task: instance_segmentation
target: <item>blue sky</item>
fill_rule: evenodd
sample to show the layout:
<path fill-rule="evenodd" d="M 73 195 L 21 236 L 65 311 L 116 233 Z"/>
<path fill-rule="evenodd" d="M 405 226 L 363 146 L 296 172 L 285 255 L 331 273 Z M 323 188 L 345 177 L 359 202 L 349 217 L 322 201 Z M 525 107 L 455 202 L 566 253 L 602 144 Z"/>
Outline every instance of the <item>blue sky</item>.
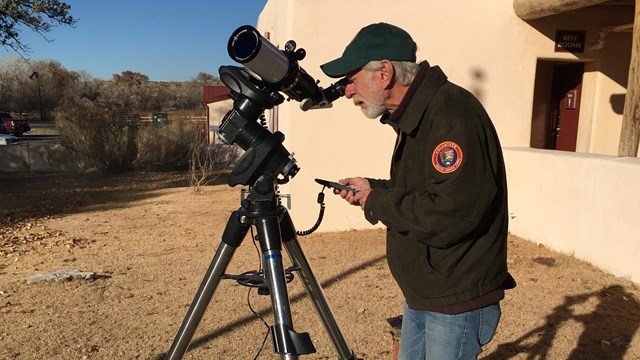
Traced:
<path fill-rule="evenodd" d="M 110 79 L 112 75 L 127 70 L 143 73 L 153 81 L 187 81 L 202 71 L 217 76 L 220 65 L 236 65 L 227 54 L 226 45 L 231 33 L 242 24 L 256 25 L 258 17 L 267 0 L 68 0 L 64 0 L 71 8 L 71 14 L 79 20 L 75 28 L 56 26 L 46 36 L 50 42 L 28 29 L 21 30 L 21 38 L 33 51 L 26 56 L 34 60 L 57 60 L 68 70 L 79 71 L 83 70 L 97 78 Z M 19 57 L 14 51 L 0 46 L 0 58 Z"/>

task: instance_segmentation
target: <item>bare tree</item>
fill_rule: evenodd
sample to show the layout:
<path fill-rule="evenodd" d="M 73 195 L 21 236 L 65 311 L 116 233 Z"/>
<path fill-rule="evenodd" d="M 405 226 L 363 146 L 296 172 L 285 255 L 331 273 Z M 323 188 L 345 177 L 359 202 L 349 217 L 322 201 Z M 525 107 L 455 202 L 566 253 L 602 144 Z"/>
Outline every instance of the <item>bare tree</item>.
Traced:
<path fill-rule="evenodd" d="M 625 101 L 622 125 L 618 152 L 618 156 L 625 157 L 636 157 L 638 154 L 638 150 L 640 142 L 640 92 L 638 89 L 640 82 L 640 0 L 635 0 L 635 18 L 633 32 L 632 50 Z"/>
<path fill-rule="evenodd" d="M 223 175 L 225 170 L 229 169 L 234 162 L 238 159 L 239 152 L 237 146 L 233 145 L 213 144 L 208 144 L 205 142 L 201 142 L 193 148 L 190 165 L 190 184 L 193 189 L 194 193 L 201 193 L 202 187 L 209 184 Z"/>
<path fill-rule="evenodd" d="M 37 112 L 41 105 L 49 112 L 54 110 L 62 100 L 70 98 L 73 94 L 74 89 L 78 87 L 80 74 L 66 69 L 57 61 L 49 60 L 25 61 L 17 57 L 0 62 L 0 81 L 2 92 L 0 96 L 0 106 L 3 110 L 17 112 Z M 37 74 L 37 81 L 32 74 Z"/>
<path fill-rule="evenodd" d="M 210 85 L 217 85 L 222 84 L 220 80 L 216 77 L 211 74 L 203 72 L 201 72 L 191 79 L 191 82 L 199 86 Z"/>
<path fill-rule="evenodd" d="M 28 45 L 24 43 L 20 37 L 21 27 L 25 27 L 43 36 L 52 29 L 53 26 L 62 25 L 74 26 L 76 21 L 70 13 L 71 6 L 58 0 L 11 0 L 11 1 L 0 1 L 0 44 L 6 48 L 12 49 L 22 57 L 30 51 Z"/>

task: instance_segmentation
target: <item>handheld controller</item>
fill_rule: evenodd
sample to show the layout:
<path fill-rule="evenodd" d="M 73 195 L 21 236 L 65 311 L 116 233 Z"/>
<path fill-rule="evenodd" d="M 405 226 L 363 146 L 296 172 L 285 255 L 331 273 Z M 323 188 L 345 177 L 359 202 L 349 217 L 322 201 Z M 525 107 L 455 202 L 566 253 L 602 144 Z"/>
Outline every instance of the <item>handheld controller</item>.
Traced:
<path fill-rule="evenodd" d="M 352 191 L 355 195 L 359 190 L 350 187 L 346 185 L 340 183 L 327 180 L 319 179 L 316 178 L 315 181 L 320 184 L 327 187 L 342 190 Z"/>

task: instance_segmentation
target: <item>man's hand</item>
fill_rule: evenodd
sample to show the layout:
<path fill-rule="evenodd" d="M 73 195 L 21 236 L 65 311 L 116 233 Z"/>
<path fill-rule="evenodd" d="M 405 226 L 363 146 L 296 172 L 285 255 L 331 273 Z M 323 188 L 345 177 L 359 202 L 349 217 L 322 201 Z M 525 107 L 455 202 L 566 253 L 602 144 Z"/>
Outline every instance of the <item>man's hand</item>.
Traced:
<path fill-rule="evenodd" d="M 371 191 L 370 184 L 365 178 L 359 177 L 350 178 L 340 179 L 339 182 L 355 189 L 359 190 L 357 194 L 355 194 L 351 191 L 334 189 L 334 194 L 338 194 L 344 199 L 348 202 L 353 205 L 359 206 L 364 210 L 365 203 L 368 196 Z"/>

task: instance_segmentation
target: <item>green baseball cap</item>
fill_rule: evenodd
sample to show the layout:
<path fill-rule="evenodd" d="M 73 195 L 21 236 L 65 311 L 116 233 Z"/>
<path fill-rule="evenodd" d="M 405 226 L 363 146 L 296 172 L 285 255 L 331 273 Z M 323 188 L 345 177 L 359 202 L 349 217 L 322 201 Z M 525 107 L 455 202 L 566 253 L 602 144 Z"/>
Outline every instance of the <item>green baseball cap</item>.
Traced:
<path fill-rule="evenodd" d="M 365 65 L 370 61 L 386 60 L 397 61 L 416 61 L 416 55 L 417 45 L 406 31 L 396 26 L 385 23 L 375 23 L 362 28 L 351 42 L 345 49 L 341 57 L 320 66 L 322 70 L 327 76 L 334 78 L 339 78 Z"/>

